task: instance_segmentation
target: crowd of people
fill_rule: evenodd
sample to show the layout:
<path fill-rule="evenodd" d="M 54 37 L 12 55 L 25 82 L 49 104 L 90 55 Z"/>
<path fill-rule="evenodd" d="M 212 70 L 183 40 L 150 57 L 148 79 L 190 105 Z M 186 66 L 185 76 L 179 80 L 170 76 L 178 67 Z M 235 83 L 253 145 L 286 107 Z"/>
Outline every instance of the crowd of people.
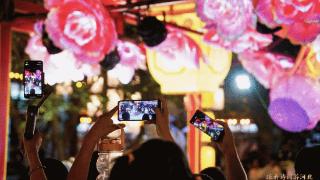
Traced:
<path fill-rule="evenodd" d="M 110 180 L 124 180 L 128 179 L 141 180 L 176 180 L 218 180 L 222 179 L 233 180 L 246 180 L 248 177 L 238 155 L 233 136 L 227 124 L 221 121 L 217 121 L 224 129 L 224 137 L 219 141 L 212 141 L 220 150 L 224 158 L 224 170 L 223 172 L 218 168 L 213 167 L 202 170 L 199 174 L 194 174 L 189 167 L 186 156 L 178 145 L 174 141 L 169 128 L 169 117 L 168 110 L 165 99 L 161 99 L 163 107 L 160 111 L 159 107 L 155 109 L 156 117 L 155 125 L 160 138 L 147 141 L 137 148 L 127 152 L 122 156 L 116 159 L 109 177 Z M 99 139 L 116 130 L 125 128 L 123 124 L 114 124 L 111 118 L 116 112 L 118 108 L 117 106 L 110 111 L 100 116 L 84 138 L 81 148 L 69 172 L 64 168 L 62 164 L 56 161 L 46 162 L 40 160 L 38 152 L 42 139 L 38 133 L 30 140 L 24 139 L 24 151 L 26 155 L 29 166 L 29 175 L 31 180 L 58 179 L 78 180 L 95 179 L 97 174 L 93 173 L 92 164 L 95 164 L 95 160 L 97 155 L 94 151 Z M 319 169 L 320 147 L 313 147 L 300 152 L 297 158 L 295 167 L 296 173 L 308 175 L 311 175 L 312 179 L 320 179 Z M 255 179 L 273 179 L 273 177 L 264 176 Z M 250 172 L 249 176 L 255 177 L 254 172 Z M 269 167 L 276 172 L 275 165 Z"/>

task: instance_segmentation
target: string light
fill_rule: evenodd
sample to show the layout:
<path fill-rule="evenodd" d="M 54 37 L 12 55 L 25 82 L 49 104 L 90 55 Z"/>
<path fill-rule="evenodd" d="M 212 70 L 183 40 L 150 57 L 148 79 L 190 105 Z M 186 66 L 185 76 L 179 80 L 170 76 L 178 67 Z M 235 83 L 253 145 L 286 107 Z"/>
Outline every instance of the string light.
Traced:
<path fill-rule="evenodd" d="M 86 123 L 90 124 L 92 122 L 92 118 L 90 117 L 80 117 L 80 123 Z"/>
<path fill-rule="evenodd" d="M 77 82 L 76 85 L 77 88 L 81 88 L 83 86 L 82 82 Z"/>
<path fill-rule="evenodd" d="M 18 80 L 23 80 L 23 74 L 21 73 L 14 72 L 10 72 L 9 75 L 10 80 L 11 79 Z"/>

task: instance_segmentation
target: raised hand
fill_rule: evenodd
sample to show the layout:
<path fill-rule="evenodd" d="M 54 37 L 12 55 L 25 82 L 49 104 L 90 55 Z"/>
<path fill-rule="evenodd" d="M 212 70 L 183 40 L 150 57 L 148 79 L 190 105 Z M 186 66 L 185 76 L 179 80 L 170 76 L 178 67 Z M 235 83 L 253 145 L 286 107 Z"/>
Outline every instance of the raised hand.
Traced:
<path fill-rule="evenodd" d="M 167 102 L 162 96 L 160 99 L 160 100 L 162 104 L 162 110 L 161 110 L 158 108 L 155 109 L 156 113 L 156 125 L 157 131 L 159 136 L 164 139 L 170 141 L 174 141 L 171 135 L 169 125 L 169 115 L 168 111 Z"/>

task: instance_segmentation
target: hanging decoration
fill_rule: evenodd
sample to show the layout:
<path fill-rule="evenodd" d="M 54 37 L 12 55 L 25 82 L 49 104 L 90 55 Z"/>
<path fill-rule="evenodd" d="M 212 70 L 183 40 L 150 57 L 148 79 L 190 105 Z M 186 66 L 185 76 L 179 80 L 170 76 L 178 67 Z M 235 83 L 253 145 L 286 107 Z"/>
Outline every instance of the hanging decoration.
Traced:
<path fill-rule="evenodd" d="M 270 94 L 270 98 L 269 113 L 273 121 L 280 127 L 288 131 L 293 132 L 301 132 L 301 131 L 314 128 L 317 123 L 320 119 L 320 86 L 319 82 L 313 80 L 307 77 L 300 75 L 293 75 L 289 77 L 285 76 L 280 80 L 277 83 L 271 90 Z"/>
<path fill-rule="evenodd" d="M 271 44 L 272 40 L 272 35 L 261 34 L 254 29 L 251 28 L 246 30 L 242 35 L 235 39 L 231 39 L 231 40 L 220 37 L 215 28 L 211 28 L 205 35 L 204 38 L 205 41 L 212 45 L 230 50 L 236 53 L 240 53 L 246 51 L 257 51 Z"/>
<path fill-rule="evenodd" d="M 105 55 L 111 51 L 114 47 L 116 42 L 117 36 L 114 23 L 109 14 L 99 0 L 66 0 L 64 1 L 46 0 L 46 7 L 50 9 L 45 23 L 47 32 L 50 38 L 56 46 L 62 49 L 67 49 L 73 53 L 78 60 L 87 63 L 97 63 L 103 59 Z"/>
<path fill-rule="evenodd" d="M 117 50 L 120 58 L 120 62 L 111 70 L 107 73 L 112 77 L 116 78 L 123 84 L 128 84 L 132 79 L 136 70 L 139 69 L 146 70 L 146 58 L 142 51 L 140 47 L 131 42 L 127 41 L 123 41 L 119 40 L 117 43 Z"/>
<path fill-rule="evenodd" d="M 128 41 L 123 41 L 119 40 L 117 44 L 117 49 L 119 53 L 120 59 L 120 64 L 126 66 L 130 67 L 134 69 L 141 69 L 146 70 L 146 58 L 142 51 L 140 47 L 133 43 Z"/>
<path fill-rule="evenodd" d="M 317 36 L 320 32 L 320 21 L 319 17 L 320 11 L 320 2 L 317 0 L 307 0 L 303 1 L 293 0 L 259 0 L 257 4 L 256 11 L 260 21 L 268 26 L 272 28 L 276 26 L 281 26 L 282 30 L 279 32 L 277 34 L 283 37 L 288 37 L 293 43 L 297 43 L 304 44 L 309 43 L 316 39 Z"/>
<path fill-rule="evenodd" d="M 149 17 L 144 17 L 142 21 L 138 23 L 138 33 L 141 37 L 143 41 L 147 46 L 152 47 L 156 46 L 163 42 L 166 38 L 167 34 L 167 30 L 164 24 L 155 17 L 151 16 L 147 16 Z"/>
<path fill-rule="evenodd" d="M 208 28 L 214 28 L 217 32 L 221 38 L 228 39 L 234 39 L 238 37 L 244 33 L 248 28 L 255 28 L 255 17 L 253 11 L 253 6 L 251 0 L 214 0 L 216 1 L 208 0 L 196 0 L 197 9 L 197 13 L 200 18 L 205 22 Z"/>
<path fill-rule="evenodd" d="M 312 49 L 315 54 L 316 62 L 317 60 L 320 64 L 320 35 L 318 35 L 315 41 L 313 41 L 311 45 Z"/>
<path fill-rule="evenodd" d="M 116 47 L 115 49 L 106 55 L 103 60 L 99 63 L 104 69 L 109 70 L 113 69 L 120 61 L 120 57 L 117 49 Z"/>
<path fill-rule="evenodd" d="M 253 6 L 251 0 L 219 0 L 215 1 L 205 0 L 197 0 L 197 13 L 200 18 L 206 23 L 206 27 L 208 30 L 204 37 L 204 39 L 207 43 L 230 50 L 236 53 L 240 53 L 247 50 L 256 51 L 265 47 L 269 45 L 272 41 L 272 35 L 262 34 L 256 31 L 256 17 L 253 11 Z"/>
<path fill-rule="evenodd" d="M 246 51 L 246 52 L 239 54 L 239 56 L 238 57 L 243 67 L 256 78 L 258 82 L 262 84 L 264 87 L 268 89 L 272 87 L 278 79 L 286 73 L 286 71 L 294 66 L 294 61 L 291 57 L 279 54 L 276 54 L 264 51 Z"/>
<path fill-rule="evenodd" d="M 46 47 L 44 46 L 42 41 L 43 29 L 43 22 L 39 20 L 34 26 L 34 32 L 29 40 L 25 51 L 29 56 L 33 60 L 42 60 L 44 63 L 45 80 L 49 85 L 53 85 L 57 83 L 60 83 L 74 81 L 78 81 L 82 80 L 86 76 L 94 76 L 100 74 L 100 66 L 96 64 L 90 64 L 79 62 L 71 51 L 67 50 L 63 50 L 62 52 L 54 54 L 49 54 Z"/>
<path fill-rule="evenodd" d="M 200 48 L 194 40 L 188 36 L 184 32 L 177 30 L 171 29 L 167 36 L 166 40 L 163 43 L 152 49 L 156 51 L 160 59 L 159 64 L 167 71 L 178 71 L 184 68 L 191 69 L 198 69 L 200 60 L 202 57 L 202 53 Z"/>

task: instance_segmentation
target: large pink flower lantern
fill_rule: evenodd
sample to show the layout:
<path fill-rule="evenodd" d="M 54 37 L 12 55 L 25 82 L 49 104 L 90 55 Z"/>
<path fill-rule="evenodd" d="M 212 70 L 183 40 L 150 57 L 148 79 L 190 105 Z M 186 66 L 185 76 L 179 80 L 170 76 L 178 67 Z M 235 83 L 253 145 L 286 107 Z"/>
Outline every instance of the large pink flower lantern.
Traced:
<path fill-rule="evenodd" d="M 200 48 L 194 40 L 181 31 L 175 30 L 170 30 L 172 31 L 168 33 L 166 40 L 159 45 L 154 48 L 157 52 L 159 56 L 164 57 L 159 59 L 163 60 L 162 61 L 161 64 L 165 67 L 170 70 L 176 69 L 187 68 L 194 69 L 199 67 L 199 63 L 202 56 L 202 53 Z"/>
<path fill-rule="evenodd" d="M 41 21 L 35 24 L 35 32 L 31 36 L 26 47 L 25 51 L 31 59 L 36 60 L 43 60 L 44 64 L 45 79 L 48 84 L 52 85 L 58 83 L 83 80 L 84 76 L 94 76 L 100 74 L 100 66 L 97 64 L 90 64 L 79 62 L 71 51 L 67 50 L 63 50 L 62 52 L 55 54 L 49 54 L 46 48 L 43 44 L 41 38 L 42 40 L 42 33 L 43 29 L 42 28 L 43 22 Z"/>
<path fill-rule="evenodd" d="M 73 52 L 77 59 L 87 63 L 96 63 L 102 60 L 104 56 L 114 48 L 117 37 L 114 24 L 109 14 L 98 0 L 64 0 L 62 4 L 57 5 L 60 1 L 53 1 L 47 0 L 47 6 L 53 7 L 50 10 L 45 23 L 48 34 L 56 46 L 57 46 L 63 49 L 68 49 Z M 53 4 L 52 6 L 48 4 Z"/>
<path fill-rule="evenodd" d="M 208 28 L 215 28 L 220 36 L 226 39 L 232 39 L 237 37 L 246 31 L 247 28 L 250 27 L 254 28 L 255 24 L 255 17 L 253 13 L 253 6 L 251 0 L 196 0 L 197 8 L 197 13 L 200 18 L 206 23 Z"/>
<path fill-rule="evenodd" d="M 312 42 L 317 36 L 320 32 L 320 2 L 317 0 L 306 0 L 302 1 L 298 0 L 259 0 L 256 9 L 257 14 L 261 22 L 265 24 L 270 27 L 282 26 L 282 31 L 277 35 L 286 36 L 293 42 L 296 43 L 301 43 L 303 44 Z"/>
<path fill-rule="evenodd" d="M 120 58 L 120 62 L 111 70 L 107 73 L 112 77 L 117 79 L 123 84 L 128 84 L 133 78 L 135 71 L 135 70 L 139 69 L 146 70 L 146 58 L 140 47 L 133 43 L 128 41 L 123 41 L 119 40 L 117 43 L 117 50 L 119 54 Z"/>
<path fill-rule="evenodd" d="M 215 46 L 224 48 L 228 50 L 230 50 L 236 53 L 240 53 L 246 51 L 257 51 L 271 44 L 272 40 L 272 35 L 261 34 L 254 29 L 250 28 L 243 33 L 242 35 L 235 39 L 230 40 L 220 37 L 215 28 L 212 28 L 205 34 L 204 39 L 206 42 Z"/>
<path fill-rule="evenodd" d="M 238 57 L 243 67 L 256 78 L 258 82 L 262 84 L 264 87 L 268 89 L 272 87 L 278 79 L 286 73 L 286 70 L 293 67 L 294 66 L 293 59 L 290 57 L 278 54 L 275 54 L 263 51 L 248 51 L 241 53 Z"/>
<path fill-rule="evenodd" d="M 320 119 L 320 87 L 319 83 L 307 77 L 300 75 L 295 75 L 287 77 L 285 76 L 275 84 L 271 90 L 270 94 L 270 98 L 269 113 L 273 121 L 280 127 L 288 131 L 293 132 L 301 132 L 301 131 L 314 128 L 317 123 Z"/>
<path fill-rule="evenodd" d="M 138 69 L 138 68 L 142 69 L 146 69 L 146 65 L 145 67 L 146 62 L 146 58 L 142 51 L 140 47 L 133 43 L 128 41 L 121 41 L 119 40 L 117 44 L 117 48 L 120 58 L 120 64 L 130 67 L 134 69 Z"/>

